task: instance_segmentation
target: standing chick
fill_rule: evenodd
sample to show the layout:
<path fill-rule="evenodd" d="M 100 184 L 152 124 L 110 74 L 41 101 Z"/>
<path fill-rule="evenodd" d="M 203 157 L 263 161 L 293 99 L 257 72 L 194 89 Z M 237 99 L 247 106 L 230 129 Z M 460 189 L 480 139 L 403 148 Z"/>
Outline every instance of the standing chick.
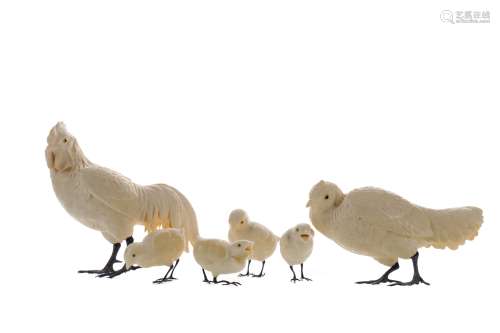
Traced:
<path fill-rule="evenodd" d="M 482 210 L 475 207 L 465 207 L 436 210 L 415 205 L 395 194 L 381 189 L 370 187 L 356 189 L 346 194 L 341 191 L 338 186 L 330 182 L 321 181 L 311 189 L 307 206 L 310 207 L 310 216 L 312 223 L 316 229 L 349 251 L 363 255 L 370 256 L 381 263 L 391 267 L 379 279 L 359 282 L 358 283 L 376 284 L 390 282 L 394 285 L 408 286 L 421 283 L 428 284 L 420 275 L 418 269 L 418 248 L 431 246 L 441 249 L 445 248 L 456 249 L 466 241 L 474 239 L 483 221 Z M 414 272 L 412 280 L 405 283 L 389 279 L 389 274 L 399 268 L 398 258 L 412 259 Z"/>
<path fill-rule="evenodd" d="M 245 211 L 241 209 L 237 209 L 232 211 L 229 217 L 230 229 L 228 235 L 228 239 L 232 242 L 243 239 L 254 242 L 254 250 L 248 262 L 247 270 L 246 274 L 240 274 L 240 276 L 250 276 L 250 268 L 251 260 L 257 260 L 262 262 L 261 272 L 257 275 L 252 274 L 253 277 L 261 277 L 265 275 L 263 272 L 266 260 L 269 257 L 273 254 L 280 239 L 264 226 L 258 223 L 249 221 L 249 217 Z"/>
<path fill-rule="evenodd" d="M 237 282 L 231 282 L 224 280 L 217 280 L 217 277 L 221 274 L 226 274 L 237 273 L 244 269 L 246 261 L 251 254 L 253 249 L 253 242 L 245 240 L 240 240 L 230 243 L 224 240 L 214 239 L 199 239 L 195 244 L 193 250 L 193 254 L 196 261 L 202 268 L 204 278 L 203 282 L 212 283 L 216 284 L 221 283 L 225 285 L 241 285 Z M 211 272 L 213 276 L 213 281 L 209 281 L 206 276 L 205 269 Z"/>
<path fill-rule="evenodd" d="M 170 229 L 158 230 L 147 235 L 142 242 L 134 243 L 130 244 L 126 249 L 124 256 L 126 268 L 129 269 L 133 265 L 137 265 L 145 268 L 155 266 L 170 266 L 164 277 L 153 281 L 153 283 L 162 283 L 174 280 L 173 274 L 179 262 L 179 259 L 184 250 L 185 241 L 182 230 L 172 228 Z"/>
<path fill-rule="evenodd" d="M 291 281 L 294 283 L 300 279 L 297 279 L 292 265 L 296 265 L 300 264 L 301 268 L 301 280 L 311 281 L 311 279 L 305 277 L 303 273 L 303 264 L 313 251 L 313 244 L 314 230 L 307 224 L 299 224 L 294 227 L 286 231 L 282 236 L 280 240 L 280 251 L 283 257 L 288 264 L 293 274 Z"/>

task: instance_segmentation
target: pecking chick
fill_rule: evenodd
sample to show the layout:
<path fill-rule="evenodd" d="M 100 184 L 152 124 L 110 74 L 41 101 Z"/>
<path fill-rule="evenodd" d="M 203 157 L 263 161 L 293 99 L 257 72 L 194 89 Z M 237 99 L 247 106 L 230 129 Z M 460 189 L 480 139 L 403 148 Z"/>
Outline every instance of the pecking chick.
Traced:
<path fill-rule="evenodd" d="M 216 239 L 199 239 L 195 244 L 193 250 L 193 254 L 196 261 L 202 268 L 204 278 L 203 282 L 212 283 L 216 284 L 221 283 L 225 285 L 241 285 L 237 282 L 231 282 L 224 280 L 217 280 L 217 277 L 222 274 L 226 274 L 237 273 L 244 269 L 246 261 L 252 253 L 253 249 L 253 242 L 245 240 L 240 240 L 230 243 L 224 240 Z M 213 276 L 213 280 L 209 281 L 206 276 L 205 269 L 211 272 Z"/>
<path fill-rule="evenodd" d="M 240 274 L 240 276 L 249 276 L 251 260 L 257 260 L 262 262 L 261 270 L 259 274 L 257 275 L 252 274 L 253 277 L 261 277 L 265 275 L 263 272 L 266 261 L 275 251 L 279 238 L 275 235 L 267 228 L 261 224 L 255 222 L 251 222 L 246 212 L 241 209 L 236 209 L 231 212 L 229 219 L 230 228 L 228 234 L 228 239 L 232 242 L 242 239 L 252 241 L 254 244 L 254 250 L 248 262 L 247 270 L 246 274 Z"/>
<path fill-rule="evenodd" d="M 180 257 L 184 250 L 185 240 L 182 230 L 171 228 L 169 229 L 158 230 L 149 234 L 140 242 L 130 244 L 126 249 L 124 256 L 126 269 L 130 269 L 134 264 L 144 268 L 156 266 L 169 266 L 167 273 L 163 278 L 158 279 L 152 282 L 157 284 L 174 280 L 173 274 L 179 262 Z"/>
<path fill-rule="evenodd" d="M 305 277 L 303 271 L 303 264 L 311 254 L 313 249 L 314 230 L 307 224 L 299 224 L 294 227 L 287 230 L 282 236 L 280 240 L 280 251 L 284 259 L 288 264 L 293 274 L 292 282 L 300 281 L 296 276 L 293 267 L 295 265 L 300 265 L 301 269 L 301 280 L 311 281 L 311 279 Z"/>

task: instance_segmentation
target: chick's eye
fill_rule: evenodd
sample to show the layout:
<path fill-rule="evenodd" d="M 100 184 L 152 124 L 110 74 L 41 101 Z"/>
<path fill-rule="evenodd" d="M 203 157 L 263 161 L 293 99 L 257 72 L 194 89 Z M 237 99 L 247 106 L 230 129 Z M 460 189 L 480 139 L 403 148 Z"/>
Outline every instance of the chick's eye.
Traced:
<path fill-rule="evenodd" d="M 240 224 L 244 224 L 244 223 L 243 219 L 241 222 L 240 220 Z"/>
<path fill-rule="evenodd" d="M 135 259 L 136 255 L 137 254 L 132 254 L 132 258 L 133 256 Z"/>
<path fill-rule="evenodd" d="M 238 247 L 241 247 L 241 244 L 238 244 Z"/>
<path fill-rule="evenodd" d="M 298 232 L 299 232 L 299 228 L 296 228 L 295 231 Z"/>
<path fill-rule="evenodd" d="M 329 199 L 329 195 L 325 195 L 324 199 L 327 200 Z"/>
<path fill-rule="evenodd" d="M 64 138 L 63 141 L 64 143 L 68 143 L 68 139 L 66 138 Z"/>

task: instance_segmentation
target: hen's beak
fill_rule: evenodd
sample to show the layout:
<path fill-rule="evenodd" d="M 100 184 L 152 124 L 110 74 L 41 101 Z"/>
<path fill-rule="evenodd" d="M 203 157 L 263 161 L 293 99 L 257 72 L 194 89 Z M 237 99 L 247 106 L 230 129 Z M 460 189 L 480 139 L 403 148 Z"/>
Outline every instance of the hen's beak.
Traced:
<path fill-rule="evenodd" d="M 248 246 L 245 248 L 245 252 L 247 253 L 251 253 L 252 251 L 252 246 Z"/>
<path fill-rule="evenodd" d="M 301 234 L 300 237 L 304 240 L 308 240 L 310 236 L 309 234 Z"/>
<path fill-rule="evenodd" d="M 308 202 L 306 204 L 306 208 L 310 207 L 310 200 L 308 200 Z"/>

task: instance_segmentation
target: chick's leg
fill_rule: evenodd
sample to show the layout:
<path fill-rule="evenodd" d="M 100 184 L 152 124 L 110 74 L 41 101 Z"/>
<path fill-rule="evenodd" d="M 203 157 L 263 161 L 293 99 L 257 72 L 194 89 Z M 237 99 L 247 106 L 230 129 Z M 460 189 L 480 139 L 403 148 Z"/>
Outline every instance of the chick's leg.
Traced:
<path fill-rule="evenodd" d="M 222 283 L 224 285 L 230 285 L 239 286 L 242 284 L 238 282 L 232 282 L 225 280 L 217 280 L 217 276 L 214 276 L 213 279 L 212 283 L 217 284 Z"/>
<path fill-rule="evenodd" d="M 301 280 L 312 281 L 312 280 L 304 276 L 303 271 L 303 263 L 301 263 Z"/>
<path fill-rule="evenodd" d="M 173 272 L 174 266 L 175 265 L 171 265 L 168 270 L 164 277 L 153 281 L 153 283 L 158 284 L 159 284 L 170 281 L 169 277 L 168 279 L 170 273 Z"/>
<path fill-rule="evenodd" d="M 115 263 L 121 262 L 120 261 L 116 259 L 116 257 L 121 246 L 121 244 L 119 243 L 115 243 L 114 245 L 113 243 L 113 248 L 112 253 L 105 266 L 100 270 L 79 270 L 78 273 L 97 274 L 104 274 L 114 272 L 113 265 Z"/>
<path fill-rule="evenodd" d="M 391 273 L 396 270 L 399 269 L 399 263 L 397 262 L 392 266 L 378 279 L 375 280 L 359 281 L 355 283 L 360 284 L 373 284 L 371 285 L 377 284 L 390 282 L 395 283 L 400 282 L 395 280 L 389 279 L 390 272 Z"/>
<path fill-rule="evenodd" d="M 252 274 L 252 277 L 257 277 L 259 278 L 264 276 L 265 274 L 263 273 L 266 260 L 265 262 L 265 259 L 262 263 L 262 265 L 260 273 L 258 275 Z"/>
<path fill-rule="evenodd" d="M 297 278 L 292 265 L 289 266 L 293 274 L 293 278 L 290 281 L 294 283 L 300 280 L 298 279 Z"/>
<path fill-rule="evenodd" d="M 127 269 L 125 263 L 120 269 L 116 271 L 113 269 L 109 272 L 103 273 L 98 275 L 98 277 L 104 277 L 113 278 L 129 271 L 135 270 L 141 268 L 138 266 L 133 266 L 128 269 Z M 127 246 L 131 244 L 134 240 L 132 236 L 131 236 L 127 238 L 126 241 Z"/>
<path fill-rule="evenodd" d="M 202 272 L 204 277 L 204 280 L 201 282 L 204 282 L 210 284 L 211 282 L 207 277 L 205 270 L 202 268 Z"/>
<path fill-rule="evenodd" d="M 180 259 L 177 259 L 174 265 L 169 277 L 166 278 L 169 280 L 177 280 L 177 278 L 175 278 L 174 279 L 173 274 L 178 264 Z"/>
<path fill-rule="evenodd" d="M 245 277 L 250 275 L 250 270 L 249 272 L 251 261 L 249 258 L 247 266 L 247 271 L 245 274 L 241 274 L 237 275 L 240 277 Z"/>
<path fill-rule="evenodd" d="M 414 273 L 412 280 L 404 283 L 399 281 L 395 281 L 394 283 L 390 284 L 390 286 L 397 286 L 395 285 L 402 286 L 409 286 L 421 283 L 428 285 L 431 285 L 428 283 L 420 276 L 418 268 L 418 258 L 419 254 L 417 251 L 415 255 L 411 257 L 413 265 Z"/>

